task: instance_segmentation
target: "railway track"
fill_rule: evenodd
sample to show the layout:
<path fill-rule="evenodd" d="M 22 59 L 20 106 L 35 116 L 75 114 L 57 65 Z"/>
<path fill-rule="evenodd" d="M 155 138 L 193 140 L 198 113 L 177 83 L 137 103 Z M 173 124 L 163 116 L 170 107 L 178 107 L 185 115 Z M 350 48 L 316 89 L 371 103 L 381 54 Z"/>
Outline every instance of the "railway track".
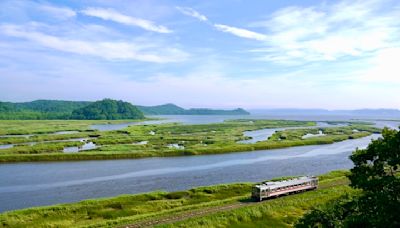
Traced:
<path fill-rule="evenodd" d="M 151 227 L 157 225 L 172 223 L 182 221 L 190 218 L 199 217 L 206 215 L 212 214 L 218 212 L 227 211 L 238 208 L 251 205 L 265 203 L 270 200 L 266 200 L 261 202 L 255 201 L 241 202 L 237 202 L 225 205 L 218 206 L 188 211 L 173 215 L 169 215 L 164 217 L 162 217 L 155 219 L 150 219 L 136 222 L 128 225 L 120 226 L 120 228 L 136 228 Z M 330 183 L 321 186 L 317 189 L 324 189 L 347 184 L 350 182 L 346 179 L 345 180 L 336 182 L 333 184 Z M 274 199 L 269 199 L 272 200 Z"/>
<path fill-rule="evenodd" d="M 231 210 L 237 208 L 239 208 L 245 205 L 247 205 L 250 203 L 234 203 L 232 204 L 231 204 L 202 209 L 185 212 L 174 215 L 163 217 L 156 219 L 148 220 L 140 222 L 133 224 L 123 226 L 121 227 L 130 228 L 134 228 L 151 227 L 157 225 L 171 223 L 180 221 L 194 217 L 197 217 L 205 215 L 223 211 Z M 255 203 L 256 202 L 251 202 L 251 203 Z"/>

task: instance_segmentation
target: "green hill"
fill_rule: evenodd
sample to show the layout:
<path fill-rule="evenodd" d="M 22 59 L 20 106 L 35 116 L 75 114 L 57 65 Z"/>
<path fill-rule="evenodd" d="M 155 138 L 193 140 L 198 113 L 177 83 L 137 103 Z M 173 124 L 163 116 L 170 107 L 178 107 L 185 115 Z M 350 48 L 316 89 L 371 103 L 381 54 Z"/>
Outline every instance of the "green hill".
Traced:
<path fill-rule="evenodd" d="M 241 108 L 230 110 L 221 110 L 213 109 L 199 108 L 185 109 L 174 104 L 169 103 L 169 104 L 160 105 L 156 106 L 137 106 L 144 114 L 149 115 L 249 115 L 250 113 Z"/>
<path fill-rule="evenodd" d="M 13 103 L 9 102 L 0 102 L 0 119 L 69 119 L 71 114 L 73 110 L 84 107 L 91 103 L 86 101 L 73 101 L 51 100 L 35 100 L 37 101 Z"/>
<path fill-rule="evenodd" d="M 119 101 L 115 104 L 109 99 L 104 99 L 101 106 L 95 102 L 85 101 L 44 100 L 37 100 L 29 102 L 21 102 L 17 103 L 7 102 L 0 102 L 0 119 L 9 120 L 26 120 L 77 119 L 86 119 L 90 118 L 101 119 L 116 119 L 127 118 L 131 115 L 134 119 L 141 118 L 143 114 L 148 115 L 246 115 L 251 114 L 241 108 L 230 110 L 222 110 L 199 108 L 185 109 L 176 105 L 171 103 L 162 105 L 152 106 L 134 106 L 126 102 L 123 104 Z M 112 112 L 107 114 L 108 110 Z M 94 104 L 96 106 L 90 106 Z"/>
<path fill-rule="evenodd" d="M 149 115 L 177 115 L 184 114 L 186 110 L 174 104 L 169 103 L 169 104 L 160 105 L 154 106 L 137 106 L 144 114 Z"/>
<path fill-rule="evenodd" d="M 73 101 L 53 100 L 34 100 L 36 101 L 20 103 L 15 103 L 16 108 L 19 109 L 29 110 L 41 112 L 52 112 L 71 113 L 73 110 L 84 107 L 90 104 L 92 102 L 84 101 Z"/>
<path fill-rule="evenodd" d="M 108 119 L 106 120 L 127 119 L 143 119 L 144 117 L 143 113 L 136 107 L 131 104 L 127 102 L 108 99 L 104 99 L 100 101 L 97 101 L 79 109 L 77 109 L 72 112 L 71 119 L 92 120 L 103 120 Z"/>

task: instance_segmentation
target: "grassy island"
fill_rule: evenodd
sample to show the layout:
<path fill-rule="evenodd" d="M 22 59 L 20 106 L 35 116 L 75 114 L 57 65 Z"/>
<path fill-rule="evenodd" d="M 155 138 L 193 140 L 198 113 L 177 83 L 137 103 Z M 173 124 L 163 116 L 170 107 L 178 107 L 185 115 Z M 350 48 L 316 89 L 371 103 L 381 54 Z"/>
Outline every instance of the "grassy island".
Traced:
<path fill-rule="evenodd" d="M 0 120 L 0 146 L 4 146 L 0 150 L 0 162 L 41 161 L 86 160 L 156 157 L 227 153 L 232 152 L 261 150 L 297 146 L 323 144 L 328 144 L 349 139 L 364 137 L 381 130 L 361 122 L 354 122 L 343 125 L 315 128 L 316 123 L 311 121 L 271 120 L 232 120 L 221 123 L 208 124 L 188 125 L 173 123 L 163 124 L 133 125 L 120 130 L 110 131 L 102 131 L 94 130 L 89 126 L 94 124 L 134 122 L 130 120 L 47 120 Z M 295 128 L 276 132 L 270 138 L 256 143 L 247 144 L 239 142 L 250 138 L 243 133 L 247 131 L 282 127 L 297 127 Z M 76 153 L 63 153 L 63 147 L 79 147 L 89 142 L 93 143 L 97 146 L 89 150 L 83 150 Z M 303 138 L 304 135 L 324 133 L 316 137 Z M 4 145 L 13 145 L 9 149 Z"/>

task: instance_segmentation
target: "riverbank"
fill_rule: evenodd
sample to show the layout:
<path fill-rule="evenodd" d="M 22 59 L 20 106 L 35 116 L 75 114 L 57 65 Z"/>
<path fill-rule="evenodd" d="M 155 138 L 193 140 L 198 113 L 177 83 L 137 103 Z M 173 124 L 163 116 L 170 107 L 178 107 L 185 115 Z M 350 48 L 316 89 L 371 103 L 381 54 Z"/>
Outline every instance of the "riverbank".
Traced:
<path fill-rule="evenodd" d="M 225 153 L 249 151 L 284 148 L 297 146 L 330 144 L 336 142 L 364 137 L 380 131 L 380 130 L 364 123 L 348 122 L 348 126 L 335 126 L 315 128 L 317 122 L 307 121 L 275 120 L 247 120 L 231 120 L 221 123 L 190 125 L 183 125 L 174 123 L 156 124 L 149 124 L 126 126 L 122 129 L 111 131 L 100 131 L 91 129 L 89 125 L 97 122 L 90 121 L 77 121 L 49 122 L 37 121 L 30 125 L 13 121 L 12 124 L 0 121 L 0 126 L 7 125 L 8 133 L 13 132 L 20 134 L 35 133 L 34 128 L 41 132 L 52 132 L 49 134 L 40 134 L 27 137 L 0 137 L 0 145 L 13 145 L 9 148 L 0 149 L 0 162 L 64 161 L 85 160 L 126 159 L 150 157 L 165 157 Z M 242 134 L 246 131 L 276 128 L 288 128 L 288 129 L 276 132 L 269 139 L 249 144 L 237 143 L 250 138 Z M 78 149 L 88 143 L 92 143 L 94 149 L 81 151 Z M 64 153 L 63 148 L 76 147 L 76 153 Z M 315 134 L 320 131 L 325 133 L 318 137 L 303 138 L 302 136 Z M 53 134 L 60 131 L 76 131 L 76 133 L 66 134 Z M 289 129 L 294 127 L 305 127 L 301 129 Z M 9 126 L 17 126 L 13 131 Z M 74 139 L 85 139 L 80 141 Z"/>
<path fill-rule="evenodd" d="M 344 194 L 355 192 L 347 186 L 346 171 L 336 171 L 320 176 L 320 186 L 318 190 L 265 201 L 257 204 L 250 199 L 250 190 L 253 183 L 239 183 L 196 188 L 185 191 L 173 192 L 156 192 L 133 195 L 124 195 L 117 197 L 93 200 L 86 200 L 78 203 L 64 204 L 53 206 L 32 208 L 8 212 L 0 214 L 0 223 L 5 227 L 46 227 L 50 226 L 65 227 L 114 227 L 129 224 L 143 223 L 149 221 L 169 221 L 164 218 L 174 217 L 177 224 L 183 227 L 194 226 L 212 227 L 218 225 L 230 226 L 239 223 L 255 224 L 261 221 L 287 226 L 291 224 L 309 209 L 325 202 L 336 198 Z M 208 210 L 213 208 L 228 205 L 237 205 L 228 210 Z M 186 216 L 189 211 L 195 216 Z M 205 213 L 193 213 L 200 210 Z M 185 221 L 175 218 L 181 218 Z"/>

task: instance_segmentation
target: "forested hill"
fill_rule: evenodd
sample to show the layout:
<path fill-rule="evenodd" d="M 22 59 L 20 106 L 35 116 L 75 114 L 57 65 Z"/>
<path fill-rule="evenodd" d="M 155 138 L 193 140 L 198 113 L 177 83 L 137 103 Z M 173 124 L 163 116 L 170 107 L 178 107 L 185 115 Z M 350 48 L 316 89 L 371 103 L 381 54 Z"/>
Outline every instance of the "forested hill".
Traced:
<path fill-rule="evenodd" d="M 149 115 L 180 115 L 184 114 L 185 111 L 186 110 L 174 104 L 163 104 L 165 105 L 149 106 L 137 106 L 144 114 Z"/>
<path fill-rule="evenodd" d="M 109 99 L 105 99 L 103 100 L 94 102 L 84 107 L 77 109 L 72 112 L 71 119 L 92 120 L 101 120 L 108 119 L 106 120 L 127 119 L 143 119 L 144 115 L 138 108 L 134 106 L 130 103 L 122 101 L 117 101 Z"/>
<path fill-rule="evenodd" d="M 144 118 L 143 113 L 130 103 L 108 99 L 95 102 L 81 101 L 69 101 L 47 100 L 38 100 L 30 102 L 17 103 L 5 102 L 0 102 L 0 119 L 25 119 L 29 120 L 36 119 L 111 119 L 139 119 Z"/>
<path fill-rule="evenodd" d="M 37 101 L 16 103 L 6 102 L 0 102 L 0 119 L 69 119 L 72 111 L 86 106 L 92 102 L 82 101 L 73 101 L 51 100 L 35 100 Z"/>
<path fill-rule="evenodd" d="M 41 112 L 65 112 L 69 113 L 76 109 L 81 108 L 90 104 L 92 102 L 84 101 L 72 101 L 52 100 L 34 100 L 36 101 L 28 102 L 15 103 L 7 102 L 0 102 L 0 112 L 7 111 L 14 111 L 12 112 L 25 110 Z"/>
<path fill-rule="evenodd" d="M 174 104 L 163 104 L 165 105 L 151 106 L 137 106 L 144 114 L 149 115 L 249 115 L 250 113 L 241 108 L 230 110 L 221 110 L 211 109 L 199 108 L 185 109 Z"/>
<path fill-rule="evenodd" d="M 30 102 L 13 103 L 9 102 L 0 102 L 0 119 L 34 119 L 104 119 L 118 119 L 122 118 L 131 119 L 143 118 L 143 114 L 148 115 L 248 115 L 249 113 L 243 109 L 225 110 L 203 109 L 185 109 L 173 104 L 169 104 L 154 106 L 135 106 L 130 103 L 108 99 L 104 99 L 103 102 L 99 103 L 87 101 L 73 101 L 51 100 L 38 100 Z"/>

